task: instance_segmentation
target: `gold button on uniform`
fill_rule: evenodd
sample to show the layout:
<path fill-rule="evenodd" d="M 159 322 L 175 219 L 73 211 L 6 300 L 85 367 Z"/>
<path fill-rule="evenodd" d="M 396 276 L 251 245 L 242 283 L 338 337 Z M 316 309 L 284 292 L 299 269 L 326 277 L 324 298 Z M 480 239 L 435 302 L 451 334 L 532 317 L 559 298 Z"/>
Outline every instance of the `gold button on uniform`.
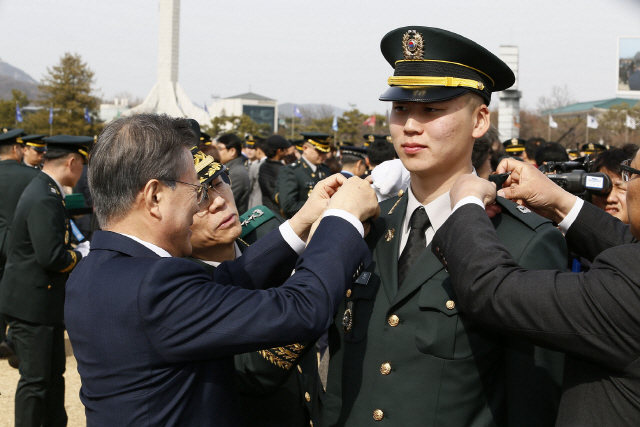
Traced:
<path fill-rule="evenodd" d="M 51 285 L 49 285 L 48 284 L 47 289 L 51 289 Z"/>
<path fill-rule="evenodd" d="M 313 427 L 313 421 L 310 420 L 310 427 Z"/>
<path fill-rule="evenodd" d="M 310 394 L 307 392 L 306 391 L 304 396 L 307 402 L 309 402 L 311 399 Z"/>
<path fill-rule="evenodd" d="M 452 300 L 448 300 L 446 303 L 446 308 L 450 310 L 454 309 L 455 307 L 455 302 Z"/>
<path fill-rule="evenodd" d="M 394 327 L 398 325 L 400 320 L 399 320 L 398 316 L 394 315 L 393 315 L 388 318 L 388 322 L 390 326 Z"/>
<path fill-rule="evenodd" d="M 389 362 L 382 364 L 380 368 L 380 371 L 382 375 L 388 375 L 391 371 L 391 366 Z"/>
<path fill-rule="evenodd" d="M 382 420 L 384 416 L 384 412 L 382 410 L 378 409 L 375 409 L 373 413 L 373 419 L 377 421 L 378 421 Z"/>
<path fill-rule="evenodd" d="M 348 289 L 346 293 L 346 297 L 350 297 L 352 293 L 351 289 Z"/>

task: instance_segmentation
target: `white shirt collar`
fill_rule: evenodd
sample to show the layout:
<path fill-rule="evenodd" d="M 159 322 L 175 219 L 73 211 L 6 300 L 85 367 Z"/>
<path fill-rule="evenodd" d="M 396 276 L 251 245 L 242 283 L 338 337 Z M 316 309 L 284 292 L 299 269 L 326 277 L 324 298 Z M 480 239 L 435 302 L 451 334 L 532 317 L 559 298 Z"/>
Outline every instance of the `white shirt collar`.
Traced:
<path fill-rule="evenodd" d="M 66 194 L 62 185 L 62 184 L 51 175 L 44 171 L 41 172 L 43 172 L 49 176 L 55 182 L 58 187 L 60 191 L 61 196 L 64 198 L 66 195 Z"/>
<path fill-rule="evenodd" d="M 316 173 L 317 166 L 313 164 L 304 157 L 304 155 L 300 157 L 308 164 L 308 165 L 312 170 L 312 172 Z"/>
<path fill-rule="evenodd" d="M 441 227 L 451 214 L 450 196 L 448 191 L 435 199 L 426 205 L 419 203 L 409 185 L 408 194 L 408 202 L 403 225 L 403 230 L 409 231 L 410 227 L 410 218 L 416 208 L 423 205 L 429 217 L 431 224 L 429 228 L 432 229 L 434 234 Z"/>
<path fill-rule="evenodd" d="M 235 254 L 236 259 L 240 257 L 242 254 L 237 243 L 234 242 Z M 221 263 L 221 262 L 214 261 L 200 260 L 201 261 L 205 263 L 213 266 L 217 268 Z"/>
<path fill-rule="evenodd" d="M 173 256 L 170 253 L 163 249 L 151 243 L 142 240 L 134 236 L 122 233 L 118 233 L 131 239 L 141 244 L 149 249 L 161 257 L 169 257 Z"/>

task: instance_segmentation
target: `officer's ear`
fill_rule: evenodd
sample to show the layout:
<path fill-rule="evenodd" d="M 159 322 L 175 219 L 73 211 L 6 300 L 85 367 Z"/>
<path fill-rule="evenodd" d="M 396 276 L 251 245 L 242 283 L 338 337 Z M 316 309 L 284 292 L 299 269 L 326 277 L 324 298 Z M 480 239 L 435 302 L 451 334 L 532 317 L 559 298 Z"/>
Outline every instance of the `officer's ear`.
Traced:
<path fill-rule="evenodd" d="M 159 205 L 161 200 L 165 197 L 164 191 L 169 190 L 167 186 L 156 179 L 150 179 L 145 185 L 139 194 L 138 199 L 139 204 L 143 206 L 146 211 L 155 219 L 160 220 L 162 216 Z"/>
<path fill-rule="evenodd" d="M 491 124 L 490 121 L 490 113 L 487 106 L 483 103 L 474 110 L 474 117 L 475 121 L 474 128 L 472 133 L 472 137 L 476 139 L 484 135 L 489 129 Z"/>

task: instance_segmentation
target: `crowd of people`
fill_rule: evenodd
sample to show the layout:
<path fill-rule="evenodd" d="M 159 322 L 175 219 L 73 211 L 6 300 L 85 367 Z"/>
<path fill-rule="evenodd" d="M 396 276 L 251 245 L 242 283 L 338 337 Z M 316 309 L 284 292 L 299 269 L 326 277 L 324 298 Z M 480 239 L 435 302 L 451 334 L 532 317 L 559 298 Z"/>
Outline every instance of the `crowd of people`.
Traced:
<path fill-rule="evenodd" d="M 15 426 L 64 426 L 64 330 L 68 331 L 82 382 L 80 395 L 89 425 L 358 426 L 380 423 L 396 426 L 531 426 L 638 425 L 640 417 L 637 262 L 634 255 L 640 235 L 637 145 L 614 148 L 585 143 L 578 154 L 538 137 L 502 141 L 489 116 L 491 93 L 511 87 L 516 77 L 503 61 L 469 39 L 441 29 L 415 26 L 395 29 L 382 38 L 382 54 L 395 71 L 381 100 L 392 103 L 388 135 L 368 134 L 355 143 L 336 143 L 330 135 L 311 131 L 295 142 L 278 135 L 207 135 L 195 120 L 146 113 L 110 121 L 98 137 L 25 135 L 22 129 L 4 129 L 0 136 L 0 308 L 0 352 L 21 372 L 15 399 Z M 585 171 L 606 174 L 612 184 L 605 192 L 569 194 L 545 176 L 547 165 L 576 159 Z M 81 208 L 71 206 L 71 193 L 83 195 Z M 497 187 L 491 175 L 503 177 Z"/>

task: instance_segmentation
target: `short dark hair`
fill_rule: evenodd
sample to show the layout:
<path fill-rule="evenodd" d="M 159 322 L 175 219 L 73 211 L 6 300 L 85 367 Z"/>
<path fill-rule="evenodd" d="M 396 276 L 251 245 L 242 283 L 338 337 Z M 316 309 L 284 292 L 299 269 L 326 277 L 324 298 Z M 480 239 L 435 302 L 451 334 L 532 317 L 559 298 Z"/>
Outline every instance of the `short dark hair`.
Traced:
<path fill-rule="evenodd" d="M 617 148 L 613 148 L 601 152 L 598 156 L 594 162 L 592 169 L 597 172 L 601 171 L 604 167 L 615 174 L 621 174 L 621 163 L 625 160 L 629 159 L 629 153 L 622 149 Z"/>
<path fill-rule="evenodd" d="M 340 160 L 340 161 L 343 166 L 356 164 L 358 161 L 362 161 L 365 165 L 366 167 L 365 160 L 365 159 L 359 156 L 348 154 L 342 154 Z M 388 144 L 390 143 L 386 142 L 384 143 Z"/>
<path fill-rule="evenodd" d="M 14 145 L 18 145 L 19 147 L 23 147 L 19 144 L 16 143 L 12 144 L 4 144 L 0 145 L 0 155 L 8 155 L 12 152 L 13 148 Z"/>
<path fill-rule="evenodd" d="M 217 143 L 221 143 L 225 146 L 227 150 L 234 149 L 236 150 L 236 157 L 240 156 L 242 151 L 242 145 L 243 145 L 242 141 L 236 134 L 232 133 L 224 134 L 217 139 Z"/>
<path fill-rule="evenodd" d="M 43 158 L 43 162 L 47 162 L 55 160 L 62 159 L 68 157 L 68 155 L 72 154 L 73 153 L 67 150 L 55 149 L 48 149 L 44 154 Z"/>
<path fill-rule="evenodd" d="M 372 167 L 374 167 L 388 160 L 392 160 L 396 158 L 396 152 L 392 143 L 385 141 L 377 140 L 372 142 L 369 146 L 367 150 L 367 157 L 369 158 L 369 162 Z"/>
<path fill-rule="evenodd" d="M 527 155 L 528 159 L 534 159 L 538 148 L 546 143 L 546 140 L 540 137 L 532 137 L 527 140 L 525 144 L 525 151 Z"/>
<path fill-rule="evenodd" d="M 492 145 L 489 139 L 478 138 L 474 143 L 472 154 L 472 164 L 476 171 L 480 169 L 480 168 L 484 163 L 492 154 Z"/>
<path fill-rule="evenodd" d="M 558 162 L 564 162 L 569 160 L 568 153 L 567 155 L 566 149 L 559 144 L 555 142 L 547 142 L 539 147 L 536 151 L 535 156 L 536 165 L 540 166 L 549 161 Z"/>
<path fill-rule="evenodd" d="M 88 171 L 88 183 L 93 199 L 95 212 L 102 228 L 106 227 L 110 222 L 119 220 L 125 217 L 138 194 L 150 179 L 158 179 L 173 188 L 177 180 L 188 171 L 189 164 L 184 161 L 186 150 L 199 144 L 188 120 L 183 118 L 173 118 L 166 115 L 140 114 L 118 119 L 106 125 L 100 135 L 91 155 Z"/>

